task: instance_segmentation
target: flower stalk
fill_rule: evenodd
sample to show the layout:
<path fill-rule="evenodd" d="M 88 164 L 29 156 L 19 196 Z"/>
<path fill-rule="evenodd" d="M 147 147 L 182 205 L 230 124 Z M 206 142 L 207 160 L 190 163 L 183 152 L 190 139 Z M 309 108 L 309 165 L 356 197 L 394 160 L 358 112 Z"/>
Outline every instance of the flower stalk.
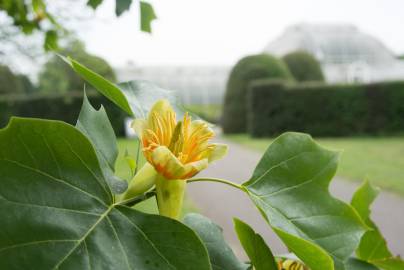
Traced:
<path fill-rule="evenodd" d="M 182 180 L 168 180 L 162 176 L 158 176 L 156 180 L 156 188 L 157 202 L 160 215 L 175 219 L 179 219 L 181 214 L 182 207 L 185 190 L 186 185 L 186 181 Z"/>

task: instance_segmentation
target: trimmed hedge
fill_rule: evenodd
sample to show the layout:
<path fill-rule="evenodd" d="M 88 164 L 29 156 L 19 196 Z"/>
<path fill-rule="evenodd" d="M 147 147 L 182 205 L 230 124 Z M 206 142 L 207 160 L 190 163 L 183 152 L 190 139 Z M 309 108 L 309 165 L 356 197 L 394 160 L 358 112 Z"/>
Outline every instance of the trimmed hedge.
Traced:
<path fill-rule="evenodd" d="M 246 132 L 247 128 L 246 121 L 246 103 L 247 91 L 249 83 L 256 79 L 271 78 L 281 78 L 287 80 L 293 80 L 293 78 L 283 61 L 273 56 L 266 54 L 259 54 L 242 58 L 233 68 L 228 79 L 224 103 L 222 125 L 224 133 L 241 133 Z"/>
<path fill-rule="evenodd" d="M 6 126 L 11 116 L 29 117 L 61 120 L 69 123 L 75 126 L 83 101 L 83 92 L 72 92 L 67 95 L 32 95 L 28 96 L 24 95 L 0 95 L 0 128 Z M 103 96 L 96 94 L 89 94 L 89 99 L 92 105 L 97 109 L 102 104 L 106 110 L 113 127 L 117 136 L 125 136 L 124 124 L 124 120 L 127 115 L 115 105 Z"/>
<path fill-rule="evenodd" d="M 314 56 L 307 52 L 303 51 L 296 51 L 287 54 L 282 58 L 288 67 L 293 76 L 296 80 L 300 82 L 311 81 L 319 81 L 324 82 L 324 76 L 320 64 Z"/>
<path fill-rule="evenodd" d="M 248 110 L 248 130 L 251 135 L 256 137 L 271 136 L 276 136 L 285 131 L 296 131 L 309 133 L 315 136 L 339 136 L 362 135 L 390 135 L 404 133 L 404 81 L 363 84 L 339 85 L 310 84 L 292 85 L 281 81 L 261 80 L 251 83 L 247 104 Z"/>

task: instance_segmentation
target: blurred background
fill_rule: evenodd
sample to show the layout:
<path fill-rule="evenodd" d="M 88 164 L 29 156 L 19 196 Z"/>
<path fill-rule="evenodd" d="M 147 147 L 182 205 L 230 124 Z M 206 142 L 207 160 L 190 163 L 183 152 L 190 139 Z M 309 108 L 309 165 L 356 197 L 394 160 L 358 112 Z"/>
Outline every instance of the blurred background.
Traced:
<path fill-rule="evenodd" d="M 404 17 L 402 13 L 404 2 L 397 0 L 360 0 L 350 1 L 313 0 L 287 1 L 253 0 L 246 1 L 214 0 L 197 1 L 192 0 L 149 1 L 155 11 L 147 13 L 151 22 L 151 32 L 139 17 L 139 2 L 107 0 L 71 0 L 37 1 L 46 4 L 46 9 L 40 5 L 24 18 L 13 5 L 30 1 L 0 0 L 0 127 L 5 126 L 12 115 L 58 119 L 74 124 L 81 106 L 84 83 L 60 58 L 48 50 L 57 48 L 61 54 L 70 56 L 114 82 L 133 80 L 148 80 L 163 88 L 175 91 L 185 106 L 216 125 L 218 140 L 230 144 L 231 150 L 227 158 L 212 166 L 202 174 L 209 176 L 218 176 L 237 182 L 247 181 L 260 156 L 275 137 L 286 131 L 298 131 L 312 134 L 318 142 L 330 148 L 344 150 L 332 192 L 347 201 L 358 184 L 366 178 L 381 188 L 382 192 L 375 204 L 373 214 L 395 253 L 404 255 L 404 81 Z M 279 240 L 274 236 L 249 201 L 236 191 L 223 187 L 211 188 L 216 184 L 195 183 L 190 186 L 186 211 L 200 211 L 224 227 L 226 237 L 238 253 L 238 243 L 233 231 L 231 218 L 235 216 L 246 219 L 263 235 L 276 252 L 286 251 Z M 126 139 L 125 121 L 126 115 L 87 86 L 94 105 L 104 104 L 118 136 L 121 149 L 135 149 L 134 139 Z M 129 171 L 122 158 L 117 165 L 119 175 L 126 176 Z M 58 20 L 53 22 L 50 15 Z"/>

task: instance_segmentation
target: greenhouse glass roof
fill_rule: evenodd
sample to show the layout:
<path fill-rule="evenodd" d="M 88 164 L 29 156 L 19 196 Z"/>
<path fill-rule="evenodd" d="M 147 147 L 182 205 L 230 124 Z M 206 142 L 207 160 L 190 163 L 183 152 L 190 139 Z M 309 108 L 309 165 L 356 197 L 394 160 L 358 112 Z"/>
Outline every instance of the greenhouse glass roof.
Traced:
<path fill-rule="evenodd" d="M 308 24 L 299 24 L 287 28 L 283 34 L 277 39 L 269 44 L 264 51 L 279 55 L 283 55 L 289 52 L 297 50 L 305 50 L 316 56 L 316 58 L 324 64 L 331 63 L 341 63 L 364 62 L 370 64 L 384 64 L 395 60 L 393 53 L 378 40 L 371 36 L 361 32 L 355 27 L 350 25 Z"/>

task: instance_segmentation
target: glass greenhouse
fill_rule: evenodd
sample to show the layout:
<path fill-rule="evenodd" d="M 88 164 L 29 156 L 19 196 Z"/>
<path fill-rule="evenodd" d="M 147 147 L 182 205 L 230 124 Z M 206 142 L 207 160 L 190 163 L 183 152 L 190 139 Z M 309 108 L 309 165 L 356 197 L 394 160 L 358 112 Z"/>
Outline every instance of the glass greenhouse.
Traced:
<path fill-rule="evenodd" d="M 293 51 L 300 50 L 306 51 L 314 55 L 321 63 L 328 82 L 345 82 L 360 81 L 364 82 L 377 81 L 400 79 L 404 79 L 404 61 L 398 60 L 390 50 L 385 45 L 375 38 L 358 30 L 355 26 L 349 25 L 307 24 L 299 24 L 287 28 L 279 38 L 268 44 L 264 50 L 266 52 L 281 56 Z"/>

